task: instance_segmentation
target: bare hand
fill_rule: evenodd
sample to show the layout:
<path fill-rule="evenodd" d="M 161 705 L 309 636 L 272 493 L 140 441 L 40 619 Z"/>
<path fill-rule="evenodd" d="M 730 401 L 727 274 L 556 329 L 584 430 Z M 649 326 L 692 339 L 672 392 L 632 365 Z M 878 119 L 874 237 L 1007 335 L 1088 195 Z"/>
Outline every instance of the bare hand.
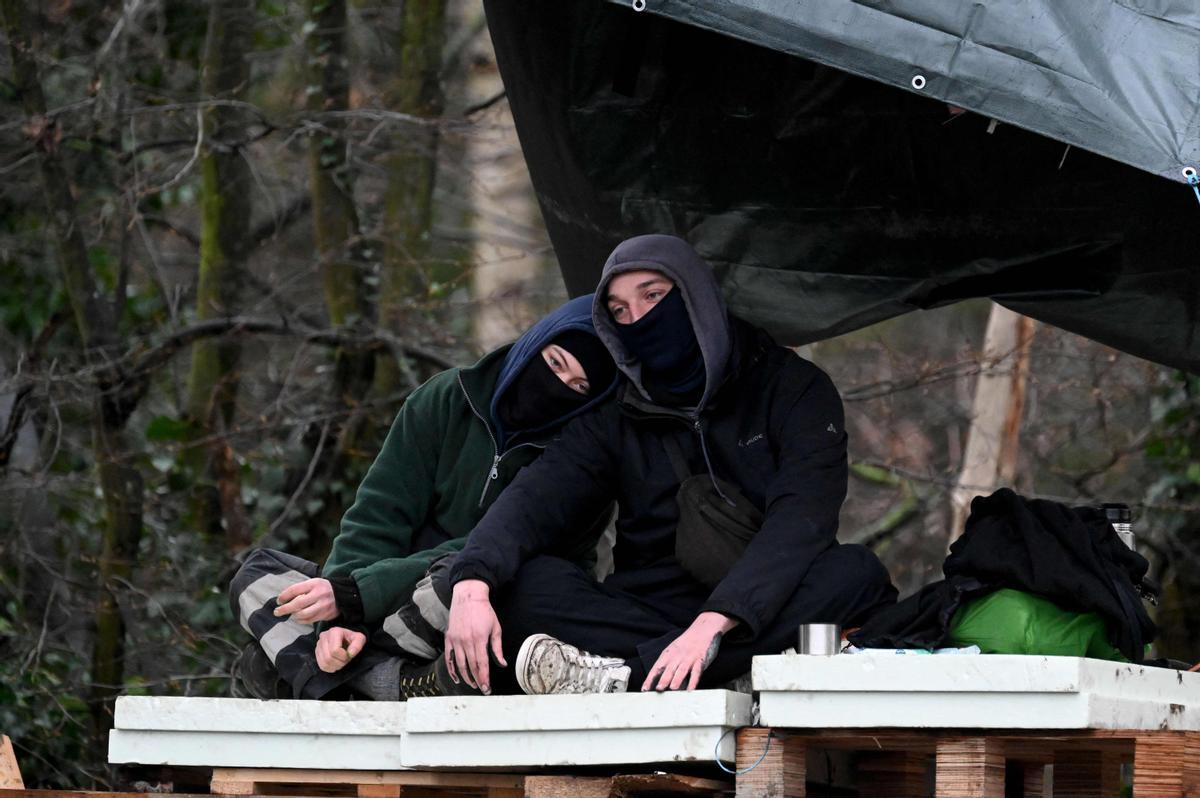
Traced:
<path fill-rule="evenodd" d="M 491 650 L 500 665 L 507 667 L 502 651 L 502 629 L 490 601 L 490 590 L 487 584 L 479 580 L 463 580 L 454 586 L 445 643 L 445 660 L 451 679 L 458 683 L 460 678 L 486 695 L 490 693 L 490 682 L 488 649 L 490 644 Z"/>
<path fill-rule="evenodd" d="M 723 635 L 738 623 L 734 620 L 715 612 L 700 613 L 688 629 L 662 651 L 641 687 L 642 691 L 655 690 L 680 690 L 686 682 L 686 690 L 693 690 L 697 687 L 702 673 L 715 659 Z"/>
<path fill-rule="evenodd" d="M 367 639 L 364 633 L 359 632 L 340 627 L 335 627 L 323 631 L 319 637 L 315 650 L 317 664 L 322 671 L 329 673 L 335 672 L 346 666 L 363 648 Z"/>
<path fill-rule="evenodd" d="M 315 622 L 335 619 L 339 615 L 331 583 L 325 578 L 313 578 L 292 585 L 284 589 L 277 598 L 277 607 L 274 612 L 275 616 L 293 615 L 295 620 L 310 624 Z"/>

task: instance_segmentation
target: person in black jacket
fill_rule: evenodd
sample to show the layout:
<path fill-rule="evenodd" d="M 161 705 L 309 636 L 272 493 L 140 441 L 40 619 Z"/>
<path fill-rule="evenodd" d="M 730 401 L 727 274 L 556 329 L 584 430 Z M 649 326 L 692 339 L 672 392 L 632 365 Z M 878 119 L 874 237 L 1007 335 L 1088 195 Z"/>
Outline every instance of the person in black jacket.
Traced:
<path fill-rule="evenodd" d="M 445 661 L 450 676 L 489 694 L 496 671 L 516 654 L 515 680 L 526 693 L 622 691 L 634 687 L 663 690 L 721 684 L 747 672 L 753 654 L 778 652 L 795 643 L 798 624 L 818 621 L 852 626 L 896 600 L 887 570 L 867 548 L 837 543 L 838 514 L 847 490 L 846 436 L 840 397 L 825 372 L 772 341 L 766 333 L 728 314 L 712 270 L 683 239 L 664 235 L 644 235 L 620 243 L 606 262 L 593 306 L 594 326 L 627 379 L 616 402 L 573 420 L 539 460 L 519 475 L 474 529 L 448 574 L 453 589 Z M 677 494 L 684 477 L 689 472 L 706 476 L 718 501 L 734 501 L 735 490 L 761 513 L 761 525 L 712 589 L 683 567 L 676 554 Z M 619 508 L 613 573 L 601 584 L 570 563 L 543 553 L 584 525 L 582 521 L 615 497 Z"/>

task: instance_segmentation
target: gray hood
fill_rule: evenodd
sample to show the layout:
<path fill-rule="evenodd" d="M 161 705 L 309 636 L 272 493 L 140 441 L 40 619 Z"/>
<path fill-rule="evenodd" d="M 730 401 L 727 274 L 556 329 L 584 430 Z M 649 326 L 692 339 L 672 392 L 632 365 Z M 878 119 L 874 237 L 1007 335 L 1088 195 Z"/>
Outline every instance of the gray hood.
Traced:
<path fill-rule="evenodd" d="M 733 331 L 722 294 L 711 268 L 685 240 L 671 235 L 651 234 L 627 239 L 615 248 L 605 263 L 593 303 L 592 316 L 596 332 L 611 353 L 618 367 L 630 380 L 642 396 L 649 400 L 641 378 L 641 362 L 626 350 L 616 331 L 616 323 L 606 309 L 607 286 L 614 276 L 630 271 L 653 270 L 667 275 L 682 294 L 703 359 L 706 373 L 705 386 L 699 406 L 704 407 L 726 377 L 733 347 Z"/>

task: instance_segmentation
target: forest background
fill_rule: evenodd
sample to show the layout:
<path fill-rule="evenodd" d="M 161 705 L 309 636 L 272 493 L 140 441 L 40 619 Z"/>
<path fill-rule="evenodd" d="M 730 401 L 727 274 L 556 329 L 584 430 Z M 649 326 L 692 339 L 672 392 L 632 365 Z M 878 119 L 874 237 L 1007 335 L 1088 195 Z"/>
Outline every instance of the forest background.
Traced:
<path fill-rule="evenodd" d="M 0 581 L 0 731 L 12 736 L 28 785 L 76 788 L 114 785 L 103 745 L 118 694 L 227 695 L 231 660 L 246 640 L 228 610 L 224 587 L 247 550 L 268 545 L 320 560 L 401 402 L 426 377 L 500 345 L 566 297 L 523 162 L 479 5 L 468 0 L 374 3 L 363 0 L 125 0 L 121 2 L 0 0 Z M 840 538 L 872 545 L 905 593 L 934 579 L 970 497 L 1005 484 L 1029 495 L 1082 504 L 1118 501 L 1132 505 L 1139 545 L 1164 587 L 1157 654 L 1193 661 L 1200 652 L 1200 380 L 975 301 L 901 318 L 799 349 L 833 375 L 846 403 L 853 474 Z"/>

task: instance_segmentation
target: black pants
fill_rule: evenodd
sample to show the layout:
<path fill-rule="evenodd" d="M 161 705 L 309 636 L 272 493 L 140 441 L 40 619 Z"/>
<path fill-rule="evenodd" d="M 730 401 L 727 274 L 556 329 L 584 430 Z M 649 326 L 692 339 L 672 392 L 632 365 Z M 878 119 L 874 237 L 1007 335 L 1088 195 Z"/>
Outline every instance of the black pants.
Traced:
<path fill-rule="evenodd" d="M 595 654 L 624 658 L 631 667 L 630 690 L 638 690 L 660 653 L 692 623 L 710 592 L 671 563 L 659 567 L 613 573 L 604 583 L 596 583 L 591 575 L 563 559 L 541 555 L 523 565 L 512 584 L 496 593 L 494 604 L 501 623 L 506 657 L 511 667 L 522 641 L 531 634 L 545 633 Z M 863 546 L 847 544 L 833 546 L 820 555 L 774 620 L 752 640 L 739 628 L 727 635 L 716 658 L 702 676 L 701 687 L 717 687 L 747 672 L 754 655 L 778 653 L 796 644 L 800 623 L 836 623 L 846 627 L 855 626 L 877 611 L 895 603 L 897 595 L 887 571 L 875 555 Z M 510 678 L 500 672 L 500 690 Z"/>

